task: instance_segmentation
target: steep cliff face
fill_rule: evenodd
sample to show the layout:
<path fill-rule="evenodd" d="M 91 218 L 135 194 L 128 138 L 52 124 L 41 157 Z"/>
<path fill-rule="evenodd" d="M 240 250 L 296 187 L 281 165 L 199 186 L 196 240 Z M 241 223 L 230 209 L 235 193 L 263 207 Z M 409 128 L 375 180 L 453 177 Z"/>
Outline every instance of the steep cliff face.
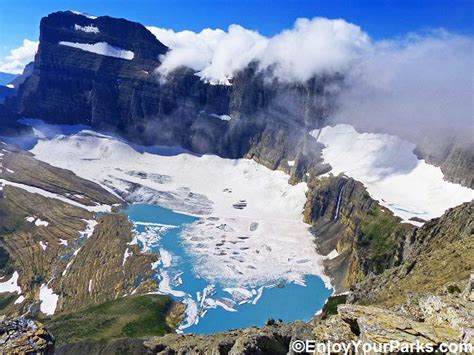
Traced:
<path fill-rule="evenodd" d="M 146 85 L 146 72 L 152 72 L 158 62 L 159 55 L 165 53 L 167 48 L 159 42 L 141 25 L 124 20 L 105 17 L 93 19 L 70 12 L 52 14 L 42 19 L 40 26 L 40 44 L 35 60 L 33 73 L 19 89 L 19 107 L 22 114 L 31 117 L 48 118 L 59 123 L 67 123 L 74 122 L 95 125 L 99 123 L 122 126 L 133 123 L 133 115 L 129 114 L 137 107 L 131 104 L 139 86 Z M 105 43 L 116 48 L 133 52 L 133 60 L 100 55 L 67 45 L 62 45 L 59 43 L 80 43 L 84 44 Z"/>
<path fill-rule="evenodd" d="M 424 225 L 407 235 L 400 253 L 400 263 L 396 267 L 390 268 L 379 275 L 372 275 L 354 287 L 353 299 L 364 303 L 380 303 L 392 306 L 405 301 L 408 296 L 414 297 L 440 290 L 447 292 L 456 293 L 464 289 L 464 284 L 474 269 L 474 203 L 470 202 L 456 207 L 447 211 L 442 217 L 429 221 Z"/>
<path fill-rule="evenodd" d="M 471 138 L 469 141 L 454 138 L 450 143 L 436 143 L 436 137 L 429 141 L 419 143 L 417 147 L 416 152 L 420 157 L 432 165 L 439 166 L 442 171 L 448 180 L 474 189 L 474 143 Z M 471 135 L 474 132 L 471 128 Z"/>
<path fill-rule="evenodd" d="M 401 224 L 399 219 L 372 199 L 361 183 L 343 176 L 312 179 L 308 182 L 309 189 L 307 202 L 305 207 L 304 216 L 306 222 L 312 224 L 312 229 L 316 237 L 319 251 L 324 255 L 330 255 L 329 259 L 325 260 L 326 269 L 332 277 L 337 292 L 345 291 L 371 273 L 379 274 L 386 269 L 399 264 L 400 260 L 400 251 L 404 244 L 405 236 L 413 227 L 406 224 Z"/>
<path fill-rule="evenodd" d="M 16 104 L 18 112 L 23 116 L 40 118 L 50 122 L 63 123 L 83 123 L 98 128 L 116 129 L 131 139 L 149 144 L 179 145 L 199 153 L 213 153 L 226 157 L 243 157 L 253 149 L 252 155 L 261 154 L 266 149 L 265 136 L 280 136 L 289 152 L 275 152 L 271 158 L 272 164 L 276 164 L 285 157 L 298 154 L 292 148 L 295 142 L 300 142 L 308 131 L 321 125 L 330 110 L 332 99 L 326 87 L 333 82 L 341 80 L 339 76 L 316 78 L 302 84 L 292 84 L 277 82 L 267 73 L 257 72 L 255 63 L 234 75 L 232 85 L 213 85 L 204 82 L 188 68 L 177 69 L 165 78 L 155 72 L 160 64 L 160 56 L 168 50 L 146 28 L 137 23 L 106 17 L 92 18 L 70 12 L 57 12 L 42 19 L 40 29 L 40 44 L 32 73 L 19 88 Z M 77 43 L 90 45 L 104 42 L 118 49 L 133 52 L 133 58 L 121 58 L 90 52 L 90 47 L 77 48 Z"/>

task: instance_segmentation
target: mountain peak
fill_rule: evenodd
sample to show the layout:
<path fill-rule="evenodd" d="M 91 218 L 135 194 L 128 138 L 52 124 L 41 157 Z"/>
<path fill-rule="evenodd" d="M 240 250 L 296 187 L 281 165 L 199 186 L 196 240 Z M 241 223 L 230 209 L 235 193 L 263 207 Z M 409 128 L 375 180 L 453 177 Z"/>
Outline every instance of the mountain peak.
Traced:
<path fill-rule="evenodd" d="M 62 43 L 70 43 L 92 45 L 99 43 L 104 43 L 109 45 L 114 48 L 118 48 L 129 51 L 134 53 L 134 58 L 158 61 L 160 55 L 166 53 L 168 49 L 164 44 L 157 40 L 155 36 L 141 24 L 123 19 L 106 16 L 97 17 L 72 11 L 63 11 L 52 13 L 41 20 L 40 29 L 40 51 L 44 48 L 46 44 L 56 46 Z"/>

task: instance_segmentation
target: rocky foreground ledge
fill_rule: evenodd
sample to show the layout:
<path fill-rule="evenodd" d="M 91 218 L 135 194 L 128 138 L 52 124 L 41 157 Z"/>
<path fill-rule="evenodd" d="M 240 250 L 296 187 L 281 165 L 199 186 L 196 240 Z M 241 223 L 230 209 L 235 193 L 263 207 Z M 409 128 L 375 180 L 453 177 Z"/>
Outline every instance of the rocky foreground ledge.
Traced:
<path fill-rule="evenodd" d="M 54 338 L 46 329 L 43 324 L 32 320 L 21 318 L 13 320 L 6 320 L 5 317 L 0 317 L 0 354 L 24 354 L 29 353 L 52 354 L 54 353 Z"/>
<path fill-rule="evenodd" d="M 384 344 L 392 341 L 411 344 L 428 344 L 473 343 L 474 333 L 474 277 L 471 278 L 462 292 L 427 295 L 423 297 L 409 299 L 405 304 L 389 309 L 380 307 L 351 304 L 344 304 L 337 306 L 337 312 L 333 312 L 329 306 L 312 322 L 307 323 L 299 321 L 289 324 L 271 320 L 263 327 L 255 327 L 225 332 L 211 335 L 173 334 L 146 339 L 118 339 L 111 341 L 86 341 L 62 346 L 54 350 L 54 339 L 40 323 L 22 318 L 12 321 L 1 320 L 0 325 L 0 347 L 5 353 L 76 354 L 105 354 L 118 352 L 128 354 L 292 354 L 291 343 L 297 340 L 310 340 L 319 343 L 339 343 L 350 344 L 354 342 Z"/>
<path fill-rule="evenodd" d="M 393 342 L 439 346 L 441 344 L 473 344 L 474 332 L 474 276 L 464 286 L 464 290 L 460 292 L 447 290 L 419 297 L 411 297 L 403 304 L 388 308 L 380 306 L 351 304 L 332 305 L 329 301 L 322 313 L 311 322 L 298 321 L 290 324 L 270 319 L 265 326 L 234 330 L 211 335 L 173 334 L 146 339 L 119 339 L 110 341 L 82 342 L 58 347 L 56 354 L 104 354 L 120 352 L 134 354 L 268 354 L 296 354 L 291 349 L 291 344 L 297 340 L 328 344 L 341 343 L 345 344 L 364 343 L 380 344 Z M 349 353 L 354 354 L 353 348 Z"/>

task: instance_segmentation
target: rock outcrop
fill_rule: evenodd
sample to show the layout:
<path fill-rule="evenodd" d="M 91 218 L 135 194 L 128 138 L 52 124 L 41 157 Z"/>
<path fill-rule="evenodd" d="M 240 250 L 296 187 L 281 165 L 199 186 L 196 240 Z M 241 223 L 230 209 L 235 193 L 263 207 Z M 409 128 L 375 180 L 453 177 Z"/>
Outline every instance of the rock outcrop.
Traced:
<path fill-rule="evenodd" d="M 418 299 L 410 299 L 396 309 L 381 308 L 373 306 L 365 306 L 350 304 L 338 306 L 338 314 L 324 320 L 317 321 L 313 330 L 313 338 L 320 342 L 341 342 L 349 345 L 352 341 L 356 342 L 376 344 L 388 344 L 396 342 L 400 344 L 411 345 L 432 346 L 434 351 L 440 344 L 453 343 L 457 344 L 464 343 L 466 347 L 473 344 L 474 304 L 454 295 L 428 295 Z M 350 353 L 356 353 L 354 347 Z M 470 353 L 468 350 L 462 353 Z"/>
<path fill-rule="evenodd" d="M 5 354 L 54 354 L 54 338 L 41 323 L 31 320 L 20 318 L 13 320 L 6 320 L 4 317 L 0 319 L 0 353 Z"/>
<path fill-rule="evenodd" d="M 123 214 L 108 214 L 98 219 L 98 224 L 90 238 L 84 243 L 72 261 L 66 274 L 61 277 L 58 283 L 60 298 L 58 302 L 58 311 L 69 312 L 83 308 L 94 304 L 98 304 L 134 293 L 140 294 L 155 290 L 158 285 L 152 280 L 155 273 L 150 266 L 158 260 L 158 254 L 142 253 L 137 245 L 128 245 L 133 239 L 132 230 L 133 226 Z"/>
<path fill-rule="evenodd" d="M 439 166 L 446 178 L 451 181 L 474 189 L 474 142 L 472 138 L 474 132 L 474 128 L 471 121 L 471 126 L 465 127 L 465 129 L 453 132 L 448 128 L 443 131 L 439 130 L 436 131 L 426 130 L 423 135 L 414 141 L 417 145 L 415 152 L 421 159 L 425 159 L 431 165 Z"/>
<path fill-rule="evenodd" d="M 287 324 L 276 321 L 273 321 L 269 324 L 260 328 L 251 328 L 232 331 L 211 335 L 187 335 L 169 334 L 163 337 L 157 337 L 147 340 L 144 344 L 145 348 L 152 354 L 264 354 L 287 354 L 292 340 L 306 338 L 310 338 L 311 334 L 311 327 L 309 324 L 302 322 Z"/>
<path fill-rule="evenodd" d="M 404 302 L 409 295 L 423 295 L 442 290 L 456 293 L 463 289 L 463 285 L 469 278 L 474 268 L 474 202 L 469 202 L 449 210 L 441 217 L 427 222 L 421 227 L 406 235 L 399 255 L 400 263 L 378 275 L 370 275 L 354 287 L 352 297 L 359 302 L 373 304 L 396 305 Z"/>

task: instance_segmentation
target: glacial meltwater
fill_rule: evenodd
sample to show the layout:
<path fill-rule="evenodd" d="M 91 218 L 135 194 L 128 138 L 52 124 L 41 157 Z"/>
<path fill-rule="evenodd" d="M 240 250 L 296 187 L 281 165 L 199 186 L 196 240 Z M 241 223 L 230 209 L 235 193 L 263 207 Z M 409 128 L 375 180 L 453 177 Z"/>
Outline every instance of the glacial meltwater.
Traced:
<path fill-rule="evenodd" d="M 170 295 L 187 306 L 186 318 L 180 328 L 182 332 L 203 333 L 211 333 L 244 327 L 264 325 L 267 319 L 281 319 L 288 322 L 298 320 L 310 320 L 317 311 L 321 309 L 326 299 L 330 296 L 331 290 L 326 288 L 324 282 L 317 276 L 307 274 L 304 285 L 275 280 L 261 285 L 234 285 L 217 282 L 211 283 L 199 276 L 194 270 L 195 263 L 199 261 L 189 253 L 183 245 L 180 235 L 186 225 L 195 222 L 198 218 L 178 213 L 155 205 L 145 204 L 133 204 L 125 211 L 135 226 L 135 241 L 144 250 L 159 253 L 161 257 L 156 267 L 159 292 Z"/>

